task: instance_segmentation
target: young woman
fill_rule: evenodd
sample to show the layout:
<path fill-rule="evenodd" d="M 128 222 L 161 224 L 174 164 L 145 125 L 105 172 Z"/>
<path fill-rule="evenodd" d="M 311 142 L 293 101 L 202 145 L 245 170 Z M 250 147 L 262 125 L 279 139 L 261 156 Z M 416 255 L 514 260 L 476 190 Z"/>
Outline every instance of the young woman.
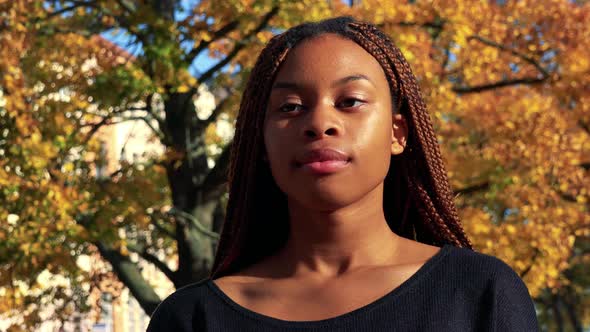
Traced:
<path fill-rule="evenodd" d="M 226 218 L 210 278 L 180 289 L 166 299 L 153 314 L 148 331 L 538 331 L 535 310 L 526 286 L 510 267 L 497 258 L 474 252 L 460 224 L 432 125 L 409 65 L 389 38 L 372 25 L 345 17 L 297 26 L 273 38 L 261 53 L 251 74 L 239 110 L 229 172 L 229 199 Z"/>

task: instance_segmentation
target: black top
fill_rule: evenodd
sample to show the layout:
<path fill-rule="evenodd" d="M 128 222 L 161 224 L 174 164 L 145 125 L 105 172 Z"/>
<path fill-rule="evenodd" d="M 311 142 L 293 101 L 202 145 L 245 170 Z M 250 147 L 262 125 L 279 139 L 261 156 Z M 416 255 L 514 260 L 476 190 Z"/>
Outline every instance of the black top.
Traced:
<path fill-rule="evenodd" d="M 446 245 L 425 263 L 417 272 L 395 289 L 370 304 L 336 317 L 313 321 L 287 321 L 260 314 L 243 307 L 232 300 L 210 279 L 181 288 L 164 300 L 155 311 L 148 327 L 148 332 L 165 331 L 326 331 L 478 331 L 525 332 L 538 330 L 535 308 L 525 284 L 509 266 L 498 258 L 451 245 Z"/>

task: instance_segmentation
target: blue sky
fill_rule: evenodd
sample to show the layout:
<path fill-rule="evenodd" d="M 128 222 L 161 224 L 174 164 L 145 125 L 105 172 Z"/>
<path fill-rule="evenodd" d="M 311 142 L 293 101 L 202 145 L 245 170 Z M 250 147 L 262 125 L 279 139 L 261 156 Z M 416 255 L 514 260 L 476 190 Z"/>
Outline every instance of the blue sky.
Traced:
<path fill-rule="evenodd" d="M 130 45 L 133 39 L 123 31 L 118 32 L 110 31 L 102 34 L 103 37 L 118 45 L 120 47 L 135 55 L 141 54 L 141 47 Z M 195 60 L 195 61 L 189 70 L 194 76 L 199 76 L 197 71 L 203 72 L 215 65 L 218 60 L 210 58 L 204 51 Z M 192 7 L 199 4 L 199 0 L 181 0 L 181 10 L 177 11 L 175 15 L 176 20 L 181 20 L 185 18 Z M 183 48 L 188 50 L 193 46 L 189 43 L 182 45 Z"/>

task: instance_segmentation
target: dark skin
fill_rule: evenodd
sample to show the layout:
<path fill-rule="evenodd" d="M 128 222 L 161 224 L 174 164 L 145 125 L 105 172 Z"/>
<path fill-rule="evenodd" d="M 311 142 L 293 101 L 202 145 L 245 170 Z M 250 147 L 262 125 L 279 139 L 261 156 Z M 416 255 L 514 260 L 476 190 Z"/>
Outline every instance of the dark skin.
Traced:
<path fill-rule="evenodd" d="M 274 179 L 288 199 L 290 232 L 286 245 L 275 254 L 235 274 L 213 280 L 226 295 L 245 308 L 267 316 L 290 321 L 311 321 L 336 317 L 369 304 L 396 288 L 411 276 L 440 249 L 398 236 L 387 225 L 383 210 L 383 183 L 389 168 L 391 155 L 401 154 L 405 148 L 408 129 L 403 115 L 393 115 L 390 90 L 383 70 L 377 61 L 356 43 L 333 34 L 326 34 L 302 42 L 290 51 L 275 80 L 266 112 L 264 127 L 264 139 L 267 157 Z M 350 161 L 345 167 L 334 173 L 319 175 L 303 170 L 292 162 L 306 150 L 326 147 L 339 149 L 349 155 Z"/>

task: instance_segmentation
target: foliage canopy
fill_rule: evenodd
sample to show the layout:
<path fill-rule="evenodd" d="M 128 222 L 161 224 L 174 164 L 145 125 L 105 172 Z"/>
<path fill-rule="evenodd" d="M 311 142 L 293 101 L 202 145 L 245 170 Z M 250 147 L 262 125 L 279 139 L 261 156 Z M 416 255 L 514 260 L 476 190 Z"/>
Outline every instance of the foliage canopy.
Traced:
<path fill-rule="evenodd" d="M 0 255 L 0 313 L 26 316 L 14 328 L 39 324 L 39 309 L 50 303 L 68 309 L 55 311 L 63 320 L 74 310 L 86 310 L 88 295 L 114 274 L 150 314 L 161 299 L 141 270 L 138 260 L 155 265 L 177 288 L 207 275 L 224 206 L 224 172 L 228 159 L 228 143 L 215 133 L 218 118 L 233 119 L 242 88 L 256 55 L 273 34 L 305 20 L 316 20 L 336 15 L 351 15 L 374 23 L 391 35 L 411 64 L 423 90 L 444 154 L 464 225 L 477 249 L 505 260 L 524 278 L 539 307 L 546 328 L 569 327 L 576 332 L 590 323 L 590 307 L 588 270 L 590 247 L 590 25 L 590 3 L 579 1 L 545 0 L 467 2 L 458 0 L 414 1 L 365 0 L 349 6 L 340 1 L 309 0 L 294 2 L 283 0 L 200 1 L 58 0 L 46 1 L 0 0 Z M 145 156 L 140 162 L 123 162 L 110 173 L 95 177 L 96 169 L 106 163 L 98 135 L 105 128 L 124 121 L 144 121 L 153 131 L 153 139 L 165 146 L 165 153 Z M 219 96 L 215 110 L 204 119 L 198 117 L 193 100 L 204 82 Z M 82 254 L 99 255 L 111 268 L 98 272 L 81 270 L 75 259 Z M 124 34 L 129 42 L 124 51 L 111 46 L 97 35 L 108 32 Z M 47 273 L 62 278 L 62 287 L 46 288 Z M 218 62 L 204 69 L 200 60 L 206 54 Z M 217 160 L 212 168 L 206 160 Z"/>

